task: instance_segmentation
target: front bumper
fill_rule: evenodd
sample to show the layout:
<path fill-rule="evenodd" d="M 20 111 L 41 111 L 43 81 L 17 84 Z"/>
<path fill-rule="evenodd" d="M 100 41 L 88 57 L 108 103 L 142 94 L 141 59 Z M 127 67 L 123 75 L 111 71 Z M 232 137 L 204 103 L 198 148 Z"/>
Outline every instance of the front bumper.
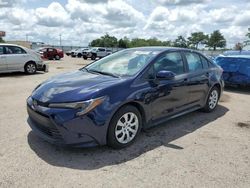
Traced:
<path fill-rule="evenodd" d="M 106 126 L 98 126 L 93 123 L 90 118 L 84 116 L 80 118 L 79 117 L 72 119 L 68 121 L 59 123 L 57 120 L 61 118 L 56 115 L 47 113 L 49 109 L 44 107 L 38 106 L 33 106 L 31 97 L 27 101 L 27 111 L 29 116 L 27 121 L 29 125 L 36 135 L 49 142 L 53 144 L 61 146 L 80 147 L 91 147 L 99 145 L 106 145 L 106 130 L 107 132 Z"/>

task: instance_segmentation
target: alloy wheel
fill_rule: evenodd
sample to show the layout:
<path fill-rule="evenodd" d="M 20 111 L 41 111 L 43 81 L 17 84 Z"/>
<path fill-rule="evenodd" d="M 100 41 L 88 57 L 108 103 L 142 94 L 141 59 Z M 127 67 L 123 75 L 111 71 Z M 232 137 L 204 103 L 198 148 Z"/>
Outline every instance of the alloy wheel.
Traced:
<path fill-rule="evenodd" d="M 126 144 L 133 140 L 135 137 L 138 131 L 139 126 L 139 122 L 138 118 L 136 114 L 132 112 L 127 112 L 129 113 L 125 113 L 118 121 L 115 128 L 115 136 L 118 142 L 122 144 Z"/>
<path fill-rule="evenodd" d="M 218 97 L 219 95 L 217 90 L 213 90 L 210 95 L 209 98 L 209 103 L 208 101 L 209 107 L 210 109 L 214 109 L 216 106 L 218 101 Z"/>
<path fill-rule="evenodd" d="M 36 72 L 36 66 L 35 65 L 31 63 L 32 64 L 28 64 L 26 68 L 27 72 L 30 74 L 32 74 Z"/>

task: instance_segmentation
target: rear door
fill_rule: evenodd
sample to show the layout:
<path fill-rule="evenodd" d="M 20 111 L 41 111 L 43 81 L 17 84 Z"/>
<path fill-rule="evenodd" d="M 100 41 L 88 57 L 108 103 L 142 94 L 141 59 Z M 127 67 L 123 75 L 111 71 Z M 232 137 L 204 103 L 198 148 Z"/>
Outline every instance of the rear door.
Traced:
<path fill-rule="evenodd" d="M 53 48 L 48 48 L 47 51 L 47 58 L 49 59 L 53 59 L 55 55 L 55 52 Z"/>
<path fill-rule="evenodd" d="M 97 53 L 99 57 L 103 57 L 106 56 L 106 49 L 102 48 L 98 48 L 98 52 Z"/>
<path fill-rule="evenodd" d="M 187 87 L 188 91 L 189 103 L 191 105 L 197 105 L 201 104 L 205 101 L 209 88 L 209 70 L 207 65 L 203 62 L 202 57 L 200 54 L 193 52 L 183 52 L 188 66 L 188 74 Z"/>
<path fill-rule="evenodd" d="M 5 48 L 6 56 L 6 61 L 8 68 L 8 70 L 23 70 L 24 66 L 27 61 L 29 61 L 29 55 L 25 50 L 20 47 L 16 46 L 7 46 L 6 44 Z"/>
<path fill-rule="evenodd" d="M 8 69 L 6 61 L 6 55 L 4 53 L 4 46 L 0 46 L 0 72 L 5 71 Z"/>

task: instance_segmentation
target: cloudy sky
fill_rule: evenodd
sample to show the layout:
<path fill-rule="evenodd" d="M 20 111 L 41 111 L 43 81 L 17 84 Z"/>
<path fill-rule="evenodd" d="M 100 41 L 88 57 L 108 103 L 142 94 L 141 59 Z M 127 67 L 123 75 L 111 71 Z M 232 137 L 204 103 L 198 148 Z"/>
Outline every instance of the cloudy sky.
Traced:
<path fill-rule="evenodd" d="M 7 32 L 6 40 L 25 40 L 27 35 L 29 40 L 34 41 L 40 41 L 51 44 L 59 45 L 59 35 L 62 34 L 62 43 L 65 45 L 87 45 L 91 40 L 100 36 L 106 33 L 113 35 L 119 38 L 126 36 L 129 38 L 141 37 L 142 38 L 149 38 L 156 37 L 162 40 L 168 40 L 175 39 L 178 35 L 189 36 L 191 32 L 202 31 L 208 34 L 215 30 L 219 29 L 225 36 L 228 42 L 228 47 L 232 47 L 237 42 L 241 42 L 246 39 L 245 35 L 250 25 L 250 0 L 151 0 L 63 0 L 57 1 L 41 0 L 0 0 L 0 29 Z"/>

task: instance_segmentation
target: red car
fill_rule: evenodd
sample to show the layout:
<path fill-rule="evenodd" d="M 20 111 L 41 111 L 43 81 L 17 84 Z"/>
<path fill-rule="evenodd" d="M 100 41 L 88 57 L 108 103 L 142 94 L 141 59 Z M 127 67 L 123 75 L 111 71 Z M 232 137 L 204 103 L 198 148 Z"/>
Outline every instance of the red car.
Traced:
<path fill-rule="evenodd" d="M 64 53 L 61 49 L 57 49 L 48 47 L 49 48 L 40 48 L 36 51 L 42 55 L 42 58 L 51 60 L 56 59 L 54 60 L 59 60 L 64 57 Z"/>

